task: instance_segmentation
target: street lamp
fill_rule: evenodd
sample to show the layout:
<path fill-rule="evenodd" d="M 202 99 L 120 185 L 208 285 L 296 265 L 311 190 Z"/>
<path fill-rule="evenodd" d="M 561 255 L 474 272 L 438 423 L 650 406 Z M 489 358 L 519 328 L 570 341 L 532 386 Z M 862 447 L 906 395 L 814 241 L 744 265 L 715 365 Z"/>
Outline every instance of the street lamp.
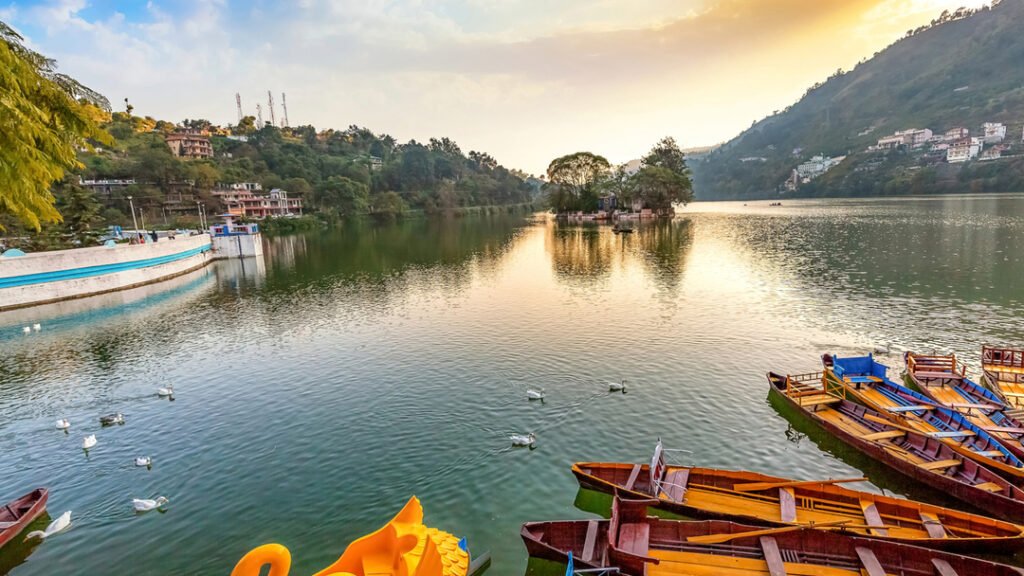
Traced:
<path fill-rule="evenodd" d="M 129 195 L 128 198 L 130 205 L 131 212 L 133 220 L 133 225 L 134 231 L 138 232 L 138 226 L 135 213 L 133 201 L 133 196 Z"/>
<path fill-rule="evenodd" d="M 204 227 L 203 222 L 203 217 L 200 200 L 196 200 L 197 209 L 197 213 L 199 217 L 199 227 L 201 232 Z"/>

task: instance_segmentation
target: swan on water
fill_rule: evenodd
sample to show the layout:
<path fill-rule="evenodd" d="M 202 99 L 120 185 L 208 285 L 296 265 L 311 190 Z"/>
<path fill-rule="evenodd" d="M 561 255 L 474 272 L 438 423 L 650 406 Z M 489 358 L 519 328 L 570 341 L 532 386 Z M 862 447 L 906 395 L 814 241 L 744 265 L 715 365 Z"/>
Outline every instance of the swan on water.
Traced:
<path fill-rule="evenodd" d="M 114 413 L 107 415 L 100 417 L 100 423 L 104 426 L 109 426 L 117 424 L 124 424 L 125 422 L 124 417 L 122 413 Z"/>
<path fill-rule="evenodd" d="M 132 503 L 133 507 L 136 512 L 146 512 L 161 508 L 169 502 L 167 498 L 161 496 L 154 499 L 132 499 Z"/>
<path fill-rule="evenodd" d="M 71 523 L 71 511 L 67 511 L 61 515 L 50 523 L 45 530 L 38 530 L 30 532 L 26 536 L 26 540 L 36 538 L 45 539 L 70 527 Z"/>
<path fill-rule="evenodd" d="M 509 437 L 511 441 L 513 446 L 518 447 L 532 447 L 535 443 L 536 439 L 534 433 L 530 433 L 526 435 L 515 434 Z"/>
<path fill-rule="evenodd" d="M 24 326 L 22 330 L 24 334 L 30 334 L 31 332 L 31 327 L 27 326 Z"/>
<path fill-rule="evenodd" d="M 82 445 L 83 449 L 87 450 L 93 447 L 97 444 L 97 437 L 93 434 L 84 437 Z"/>
<path fill-rule="evenodd" d="M 158 388 L 157 391 L 158 396 L 165 397 L 174 395 L 174 389 L 172 384 L 168 384 L 167 386 Z"/>
<path fill-rule="evenodd" d="M 41 324 L 39 323 L 34 323 L 32 327 L 34 331 L 38 332 L 39 331 L 41 330 Z"/>
<path fill-rule="evenodd" d="M 56 429 L 65 430 L 69 429 L 71 425 L 68 419 L 62 418 L 56 421 Z"/>
<path fill-rule="evenodd" d="M 151 457 L 145 456 L 135 457 L 135 466 L 140 467 L 149 467 L 152 465 L 152 461 Z"/>
<path fill-rule="evenodd" d="M 622 391 L 623 392 L 626 390 L 627 382 L 624 378 L 620 383 L 612 382 L 609 383 L 609 392 L 618 392 Z"/>
<path fill-rule="evenodd" d="M 527 389 L 527 396 L 529 400 L 543 400 L 546 394 L 544 389 Z"/>

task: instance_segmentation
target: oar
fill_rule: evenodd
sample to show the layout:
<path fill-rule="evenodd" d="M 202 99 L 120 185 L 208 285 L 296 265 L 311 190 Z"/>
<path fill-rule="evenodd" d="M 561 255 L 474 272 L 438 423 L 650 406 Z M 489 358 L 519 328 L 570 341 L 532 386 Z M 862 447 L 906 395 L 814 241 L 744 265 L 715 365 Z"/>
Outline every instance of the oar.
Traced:
<path fill-rule="evenodd" d="M 777 528 L 760 530 L 731 534 L 716 534 L 712 535 L 688 537 L 686 541 L 697 544 L 718 544 L 730 541 L 739 538 L 772 535 L 801 530 L 809 528 L 820 528 L 841 527 L 850 523 L 849 520 L 821 523 L 810 523 L 806 525 L 792 526 Z"/>
<path fill-rule="evenodd" d="M 806 486 L 825 484 L 830 484 L 849 483 L 867 481 L 866 477 L 858 478 L 833 479 L 825 480 L 794 481 L 778 482 L 761 482 L 738 484 L 733 486 L 733 491 L 744 492 L 752 492 L 780 488 Z"/>

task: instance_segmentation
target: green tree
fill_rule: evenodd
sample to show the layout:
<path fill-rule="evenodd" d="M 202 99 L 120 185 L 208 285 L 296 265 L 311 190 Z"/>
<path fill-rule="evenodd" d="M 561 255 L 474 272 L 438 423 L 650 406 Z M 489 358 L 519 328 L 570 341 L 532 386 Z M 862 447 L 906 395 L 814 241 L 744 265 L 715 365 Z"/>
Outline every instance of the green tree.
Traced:
<path fill-rule="evenodd" d="M 366 185 L 342 176 L 334 176 L 318 185 L 313 191 L 310 200 L 323 211 L 331 211 L 343 217 L 347 217 L 366 212 L 368 205 L 369 191 Z"/>
<path fill-rule="evenodd" d="M 550 197 L 553 208 L 560 212 L 575 210 L 594 211 L 597 206 L 597 188 L 607 177 L 610 171 L 610 164 L 604 157 L 587 152 L 578 152 L 552 160 L 547 171 L 549 183 L 554 187 L 549 190 L 555 194 Z"/>
<path fill-rule="evenodd" d="M 603 190 L 609 193 L 614 193 L 617 199 L 619 209 L 626 209 L 630 207 L 636 196 L 636 183 L 626 169 L 625 165 L 620 165 L 612 171 L 610 175 L 603 183 Z"/>
<path fill-rule="evenodd" d="M 39 230 L 42 222 L 56 222 L 60 220 L 50 188 L 53 182 L 63 179 L 66 170 L 77 166 L 76 148 L 92 140 L 107 143 L 111 139 L 97 124 L 89 111 L 90 103 L 109 109 L 106 99 L 67 76 L 56 72 L 55 62 L 25 47 L 21 36 L 4 23 L 0 21 L 0 212 L 9 213 L 29 227 Z"/>
<path fill-rule="evenodd" d="M 67 184 L 60 187 L 57 194 L 57 207 L 63 217 L 63 225 L 64 229 L 76 243 L 87 244 L 98 236 L 100 231 L 95 228 L 103 221 L 100 216 L 102 206 L 92 191 L 74 184 Z"/>
<path fill-rule="evenodd" d="M 634 177 L 637 193 L 646 208 L 650 208 L 660 215 L 667 216 L 673 214 L 673 205 L 679 203 L 685 205 L 693 200 L 692 186 L 688 178 L 670 169 L 658 166 L 645 166 Z"/>
<path fill-rule="evenodd" d="M 373 200 L 373 204 L 371 210 L 371 215 L 380 220 L 393 220 L 403 215 L 408 209 L 408 205 L 397 192 L 391 191 L 387 191 L 376 196 Z"/>

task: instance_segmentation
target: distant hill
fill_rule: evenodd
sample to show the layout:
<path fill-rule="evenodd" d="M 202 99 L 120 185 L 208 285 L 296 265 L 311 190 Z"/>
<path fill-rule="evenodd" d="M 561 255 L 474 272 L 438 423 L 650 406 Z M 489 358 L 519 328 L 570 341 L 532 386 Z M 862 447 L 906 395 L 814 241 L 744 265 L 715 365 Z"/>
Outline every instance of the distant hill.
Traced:
<path fill-rule="evenodd" d="M 1005 0 L 989 8 L 945 14 L 928 26 L 918 29 L 847 73 L 840 72 L 809 90 L 801 100 L 789 108 L 754 124 L 750 129 L 703 157 L 691 160 L 697 196 L 701 200 L 735 199 L 776 196 L 795 166 L 818 154 L 849 157 L 831 172 L 789 194 L 803 196 L 868 195 L 951 191 L 956 186 L 985 191 L 1006 188 L 1024 189 L 1024 160 L 1003 160 L 982 168 L 973 165 L 940 165 L 939 153 L 928 157 L 908 151 L 884 154 L 865 151 L 881 137 L 909 128 L 929 128 L 938 133 L 964 125 L 976 136 L 983 122 L 1001 122 L 1008 126 L 1007 142 L 1014 142 L 1019 152 L 1024 115 L 1024 0 Z"/>

